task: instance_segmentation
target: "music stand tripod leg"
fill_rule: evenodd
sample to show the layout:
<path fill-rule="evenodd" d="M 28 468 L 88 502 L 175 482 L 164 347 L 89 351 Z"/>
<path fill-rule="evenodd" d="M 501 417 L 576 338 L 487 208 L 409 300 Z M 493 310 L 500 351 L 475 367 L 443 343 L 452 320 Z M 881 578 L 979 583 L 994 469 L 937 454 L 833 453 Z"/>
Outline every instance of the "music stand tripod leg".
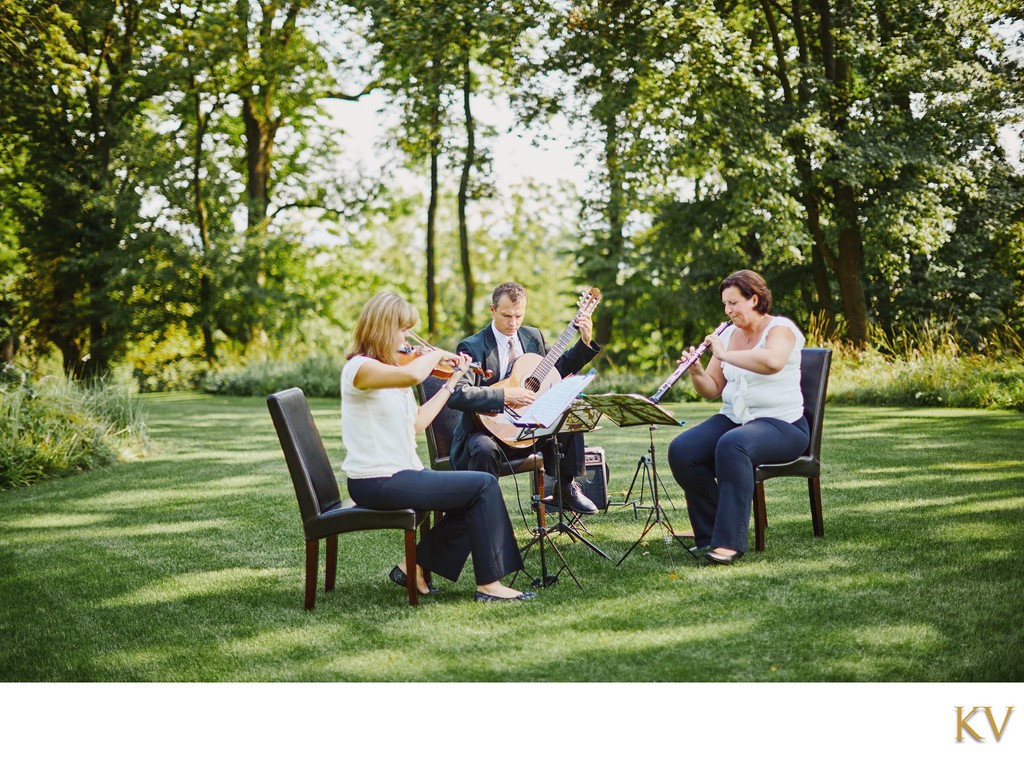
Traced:
<path fill-rule="evenodd" d="M 605 510 L 606 512 L 611 505 L 628 505 L 638 478 L 644 468 L 647 464 L 649 459 L 646 454 L 639 458 L 636 469 L 626 493 L 624 499 L 621 503 L 609 503 Z M 634 519 L 638 520 L 637 504 L 634 502 Z M 643 499 L 641 489 L 641 504 Z"/>
<path fill-rule="evenodd" d="M 651 512 L 648 517 L 645 527 L 637 541 L 629 548 L 616 565 L 620 565 L 655 526 L 660 525 L 668 532 L 669 540 L 677 540 L 693 558 L 697 558 L 696 554 L 683 544 L 676 535 L 667 517 L 662 513 L 658 489 L 659 485 L 665 490 L 665 486 L 657 473 L 655 447 L 652 435 L 658 426 L 652 424 L 649 428 L 650 442 L 648 450 L 648 455 L 641 458 L 644 468 L 644 474 L 641 486 L 641 500 L 644 484 L 650 487 L 652 501 Z"/>
<path fill-rule="evenodd" d="M 559 520 L 549 531 L 563 533 L 587 546 L 592 551 L 610 561 L 612 559 L 595 545 L 583 537 L 570 523 L 566 523 L 564 514 L 565 502 L 562 486 L 562 480 L 557 480 L 556 485 L 556 491 L 554 495 L 557 504 Z M 556 439 L 554 450 L 556 476 L 561 476 L 560 471 L 561 460 L 563 456 L 561 446 Z"/>
<path fill-rule="evenodd" d="M 519 551 L 524 558 L 529 551 L 536 543 L 538 547 L 541 568 L 539 577 L 532 578 L 532 587 L 541 587 L 546 588 L 557 584 L 561 571 L 567 571 L 577 585 L 582 590 L 582 586 L 549 534 L 552 531 L 546 528 L 545 507 L 542 497 L 543 489 L 542 485 L 535 488 L 531 501 L 535 511 L 537 520 L 537 526 L 533 531 L 532 539 Z M 547 561 L 546 544 L 557 555 L 562 564 L 562 568 L 555 574 L 549 574 Z"/>

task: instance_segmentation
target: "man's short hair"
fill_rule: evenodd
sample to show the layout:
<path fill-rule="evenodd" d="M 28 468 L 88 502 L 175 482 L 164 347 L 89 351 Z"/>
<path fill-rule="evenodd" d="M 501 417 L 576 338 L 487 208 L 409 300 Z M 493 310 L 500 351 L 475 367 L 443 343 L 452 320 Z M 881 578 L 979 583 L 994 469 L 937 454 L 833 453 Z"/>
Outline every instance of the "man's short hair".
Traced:
<path fill-rule="evenodd" d="M 492 294 L 491 303 L 492 307 L 497 307 L 503 295 L 508 297 L 510 303 L 516 305 L 527 302 L 527 294 L 525 288 L 521 285 L 515 282 L 506 282 L 495 288 Z"/>

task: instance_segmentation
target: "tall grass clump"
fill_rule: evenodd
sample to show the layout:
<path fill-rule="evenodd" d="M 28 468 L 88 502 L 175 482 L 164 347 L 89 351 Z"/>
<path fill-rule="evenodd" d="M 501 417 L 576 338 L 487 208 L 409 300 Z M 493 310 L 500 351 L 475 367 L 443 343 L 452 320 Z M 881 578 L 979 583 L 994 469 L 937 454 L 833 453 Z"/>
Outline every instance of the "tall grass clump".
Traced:
<path fill-rule="evenodd" d="M 28 485 L 49 477 L 66 475 L 143 454 L 149 446 L 144 414 L 137 394 L 129 386 L 102 380 L 88 383 L 73 381 L 62 375 L 48 375 L 36 381 L 27 372 L 7 364 L 0 373 L 0 489 Z"/>
<path fill-rule="evenodd" d="M 932 321 L 908 327 L 890 336 L 876 332 L 867 348 L 861 351 L 844 344 L 832 344 L 835 352 L 829 390 L 829 401 L 874 405 L 947 407 L 1024 410 L 1024 343 L 1013 333 L 994 334 L 977 348 L 966 348 L 948 323 Z"/>
<path fill-rule="evenodd" d="M 344 359 L 332 356 L 311 356 L 297 360 L 284 360 L 251 362 L 208 372 L 202 380 L 201 389 L 207 393 L 242 396 L 266 396 L 277 391 L 298 386 L 310 397 L 339 397 L 341 367 Z"/>

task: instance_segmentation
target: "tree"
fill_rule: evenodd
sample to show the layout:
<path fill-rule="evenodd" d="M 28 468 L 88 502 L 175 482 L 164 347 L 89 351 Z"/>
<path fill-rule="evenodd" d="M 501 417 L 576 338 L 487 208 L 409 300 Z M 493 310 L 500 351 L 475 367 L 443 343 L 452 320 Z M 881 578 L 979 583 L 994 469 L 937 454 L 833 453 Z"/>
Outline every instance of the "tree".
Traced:
<path fill-rule="evenodd" d="M 21 240 L 23 228 L 19 212 L 38 208 L 40 204 L 36 188 L 21 182 L 25 177 L 28 152 L 25 135 L 18 125 L 17 109 L 33 110 L 32 73 L 48 65 L 54 80 L 68 77 L 74 54 L 63 35 L 52 30 L 61 30 L 71 20 L 55 6 L 38 8 L 9 0 L 0 0 L 0 27 L 9 32 L 0 36 L 0 93 L 5 103 L 17 108 L 6 110 L 0 120 L 0 361 L 11 362 L 29 322 L 30 307 L 22 287 L 26 266 Z M 33 29 L 33 34 L 23 35 L 18 32 L 24 29 Z"/>
<path fill-rule="evenodd" d="M 472 333 L 476 298 L 476 283 L 470 241 L 468 210 L 470 201 L 487 193 L 483 179 L 488 155 L 477 145 L 480 128 L 472 105 L 489 73 L 500 69 L 509 62 L 523 32 L 531 23 L 525 4 L 516 0 L 460 0 L 443 4 L 419 0 L 379 0 L 371 5 L 374 20 L 370 36 L 380 48 L 378 59 L 381 83 L 397 96 L 404 115 L 399 145 L 415 162 L 429 161 L 429 192 L 426 227 L 426 283 L 428 331 L 436 330 L 437 273 L 436 242 L 440 173 L 443 154 L 454 154 L 459 143 L 454 133 L 462 133 L 458 191 L 456 197 L 459 226 L 459 258 L 462 277 L 463 331 Z"/>
<path fill-rule="evenodd" d="M 670 267 L 689 272 L 687 280 L 696 290 L 706 289 L 705 275 L 744 263 L 765 269 L 774 282 L 805 300 L 802 312 L 830 311 L 836 294 L 850 341 L 862 346 L 868 339 L 870 322 L 899 317 L 900 285 L 910 280 L 925 284 L 955 265 L 941 262 L 957 255 L 950 243 L 973 233 L 956 228 L 984 208 L 969 202 L 1010 171 L 996 139 L 999 127 L 1018 117 L 1022 105 L 1019 68 L 990 24 L 1007 13 L 1000 3 L 939 0 L 898 6 L 855 0 L 780 3 L 760 0 L 704 6 L 680 17 L 679 47 L 690 54 L 667 79 L 673 87 L 651 92 L 649 111 L 655 130 L 686 124 L 679 143 L 660 150 L 659 161 L 695 183 L 693 198 L 668 200 L 658 206 L 658 229 L 678 235 L 674 248 L 660 237 L 661 252 L 679 256 Z"/>
<path fill-rule="evenodd" d="M 667 54 L 664 28 L 669 12 L 665 4 L 643 0 L 589 0 L 572 3 L 539 3 L 539 11 L 547 21 L 546 33 L 552 44 L 538 47 L 547 52 L 527 62 L 519 74 L 532 83 L 521 99 L 528 119 L 534 121 L 558 109 L 567 112 L 582 129 L 582 142 L 595 142 L 601 147 L 601 170 L 594 182 L 594 195 L 589 201 L 588 225 L 590 238 L 578 251 L 578 267 L 589 283 L 603 290 L 604 306 L 595 316 L 597 342 L 607 346 L 612 337 L 615 319 L 624 315 L 630 303 L 622 278 L 633 257 L 627 229 L 630 217 L 638 211 L 636 177 L 640 171 L 631 149 L 642 133 L 638 100 L 650 68 Z M 554 79 L 563 84 L 562 93 L 545 94 L 543 88 Z M 618 352 L 600 356 L 599 363 L 605 363 Z"/>
<path fill-rule="evenodd" d="M 132 289 L 133 265 L 142 246 L 135 231 L 142 202 L 137 176 L 149 143 L 143 116 L 143 106 L 166 86 L 160 41 L 165 28 L 157 3 L 113 0 L 86 2 L 67 0 L 58 13 L 49 4 L 29 3 L 16 35 L 25 50 L 39 52 L 23 61 L 15 76 L 20 106 L 14 114 L 14 126 L 26 153 L 20 181 L 38 192 L 32 203 L 20 206 L 18 215 L 25 255 L 24 294 L 31 308 L 32 331 L 41 341 L 53 343 L 61 353 L 66 371 L 84 377 L 104 374 L 132 331 L 132 320 L 125 301 Z M 54 26 L 37 23 L 49 12 Z"/>
<path fill-rule="evenodd" d="M 428 162 L 429 172 L 425 235 L 425 292 L 428 336 L 433 336 L 438 330 L 437 307 L 437 270 L 436 245 L 441 156 L 447 149 L 445 134 L 451 121 L 446 109 L 446 100 L 454 87 L 455 55 L 453 20 L 448 4 L 417 0 L 377 0 L 370 4 L 372 23 L 368 31 L 369 38 L 378 50 L 376 61 L 377 77 L 381 84 L 396 100 L 403 117 L 397 144 L 414 163 Z"/>

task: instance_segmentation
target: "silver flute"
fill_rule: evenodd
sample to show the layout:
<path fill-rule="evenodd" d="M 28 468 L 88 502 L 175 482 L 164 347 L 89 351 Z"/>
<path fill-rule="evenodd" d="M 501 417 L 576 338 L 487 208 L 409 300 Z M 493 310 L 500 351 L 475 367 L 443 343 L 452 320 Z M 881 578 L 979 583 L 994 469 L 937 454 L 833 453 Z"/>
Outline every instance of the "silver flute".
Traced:
<path fill-rule="evenodd" d="M 682 361 L 676 369 L 655 393 L 650 397 L 650 401 L 658 403 L 663 396 L 692 365 L 697 361 L 710 345 L 710 341 L 705 339 L 688 357 Z M 714 330 L 713 335 L 720 335 L 726 328 L 730 326 L 731 322 L 723 322 Z"/>

